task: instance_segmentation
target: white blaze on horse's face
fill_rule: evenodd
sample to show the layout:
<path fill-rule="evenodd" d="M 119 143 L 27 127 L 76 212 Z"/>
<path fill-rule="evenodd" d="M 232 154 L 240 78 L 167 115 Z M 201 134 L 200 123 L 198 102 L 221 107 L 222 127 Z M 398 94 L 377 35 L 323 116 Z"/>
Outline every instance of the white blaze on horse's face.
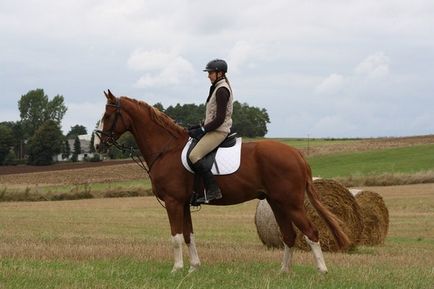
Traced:
<path fill-rule="evenodd" d="M 94 147 L 97 151 L 101 142 L 101 140 L 97 133 L 96 136 L 94 140 Z M 104 113 L 103 113 L 101 118 L 100 118 L 98 126 L 96 130 L 99 131 L 103 131 L 103 121 Z"/>

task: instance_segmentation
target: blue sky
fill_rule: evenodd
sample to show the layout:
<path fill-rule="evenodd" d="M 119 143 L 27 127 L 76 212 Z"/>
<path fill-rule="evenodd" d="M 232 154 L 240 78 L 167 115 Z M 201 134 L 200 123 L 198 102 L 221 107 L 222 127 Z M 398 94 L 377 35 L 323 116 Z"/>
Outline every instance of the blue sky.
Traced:
<path fill-rule="evenodd" d="M 90 132 L 103 111 L 105 101 L 103 90 L 110 88 L 115 95 L 125 95 L 152 103 L 161 102 L 165 107 L 179 103 L 202 103 L 206 99 L 209 83 L 202 69 L 209 60 L 217 57 L 228 60 L 229 74 L 236 100 L 267 109 L 271 119 L 268 137 L 368 137 L 434 134 L 434 37 L 431 30 L 434 25 L 434 2 L 429 0 L 395 1 L 352 0 L 310 1 L 273 0 L 267 1 L 222 1 L 187 0 L 181 1 L 153 0 L 141 1 L 63 0 L 0 1 L 0 121 L 20 119 L 17 102 L 22 95 L 33 89 L 43 88 L 50 99 L 58 94 L 63 95 L 68 109 L 62 124 L 65 133 L 75 124 L 85 125 Z"/>

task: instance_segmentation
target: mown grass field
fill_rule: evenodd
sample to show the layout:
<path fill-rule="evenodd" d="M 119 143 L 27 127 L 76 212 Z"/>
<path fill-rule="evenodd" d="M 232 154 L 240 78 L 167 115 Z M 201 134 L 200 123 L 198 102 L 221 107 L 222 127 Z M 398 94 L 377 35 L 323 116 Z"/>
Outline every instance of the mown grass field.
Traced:
<path fill-rule="evenodd" d="M 330 273 L 323 277 L 315 271 L 311 253 L 295 251 L 293 272 L 289 275 L 278 273 L 282 254 L 279 250 L 267 250 L 258 239 L 253 220 L 257 201 L 229 207 L 203 207 L 201 211 L 193 213 L 198 249 L 203 265 L 199 271 L 187 274 L 188 258 L 185 252 L 186 269 L 174 275 L 170 274 L 172 263 L 172 252 L 169 227 L 165 211 L 153 197 L 45 202 L 0 203 L 0 288 L 321 288 L 434 288 L 434 190 L 434 184 L 369 188 L 382 194 L 389 209 L 390 217 L 390 230 L 384 246 L 360 247 L 352 253 L 324 253 Z"/>
<path fill-rule="evenodd" d="M 390 219 L 389 233 L 383 246 L 371 247 L 359 247 L 352 253 L 324 253 L 330 274 L 323 276 L 317 274 L 311 253 L 296 251 L 292 275 L 278 274 L 282 252 L 265 248 L 258 239 L 253 219 L 257 201 L 229 207 L 203 207 L 201 211 L 193 213 L 198 250 L 203 266 L 198 272 L 187 274 L 188 257 L 184 246 L 185 270 L 174 275 L 169 273 L 173 264 L 169 225 L 165 211 L 153 197 L 87 199 L 70 201 L 28 202 L 0 202 L 0 288 L 235 288 L 413 288 L 434 289 L 434 183 L 413 185 L 372 187 L 367 188 L 382 195 L 389 209 Z M 394 182 L 423 173 L 424 177 L 415 181 L 420 183 L 432 178 L 434 167 L 434 136 L 414 138 L 371 140 L 309 140 L 309 147 L 306 140 L 283 139 L 278 140 L 299 148 L 307 155 L 315 174 L 324 177 L 339 177 L 348 181 L 361 177 L 364 181 L 357 184 L 361 189 L 369 178 L 374 178 L 373 184 L 378 184 L 379 174 Z M 149 189 L 150 185 L 143 171 L 134 164 L 124 164 L 103 168 L 92 168 L 20 174 L 0 175 L 0 195 L 36 193 L 46 197 L 55 194 L 73 194 L 82 190 L 90 192 L 97 197 L 104 197 L 105 192 Z"/>

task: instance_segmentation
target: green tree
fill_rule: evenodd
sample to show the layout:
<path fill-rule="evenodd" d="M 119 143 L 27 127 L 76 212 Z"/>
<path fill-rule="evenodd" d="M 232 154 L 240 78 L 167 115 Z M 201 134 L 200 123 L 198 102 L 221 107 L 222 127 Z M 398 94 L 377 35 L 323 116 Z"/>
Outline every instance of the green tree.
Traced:
<path fill-rule="evenodd" d="M 153 107 L 156 108 L 162 112 L 164 112 L 165 111 L 163 105 L 159 102 L 155 104 L 154 103 Z"/>
<path fill-rule="evenodd" d="M 205 104 L 198 105 L 194 104 L 186 104 L 182 105 L 178 104 L 175 106 L 169 106 L 164 112 L 172 118 L 179 124 L 185 127 L 198 124 L 205 118 Z"/>
<path fill-rule="evenodd" d="M 8 128 L 12 131 L 13 139 L 13 149 L 15 153 L 19 158 L 19 159 L 23 159 L 25 152 L 25 142 L 23 125 L 22 125 L 21 121 L 14 122 L 10 121 L 6 121 L 8 122 L 1 122 L 0 125 L 2 125 Z"/>
<path fill-rule="evenodd" d="M 15 145 L 15 139 L 13 134 L 13 130 L 7 125 L 3 123 L 0 123 L 0 165 L 6 164 L 5 163 L 6 159 L 14 145 Z"/>
<path fill-rule="evenodd" d="M 235 101 L 233 105 L 233 128 L 239 135 L 249 137 L 263 137 L 267 132 L 267 123 L 270 123 L 269 117 L 266 109 L 256 107 L 252 107 L 245 103 L 242 104 L 237 101 Z"/>
<path fill-rule="evenodd" d="M 71 154 L 71 151 L 68 139 L 65 139 L 63 143 L 62 150 L 62 158 L 64 159 L 68 159 Z"/>
<path fill-rule="evenodd" d="M 51 120 L 60 125 L 67 108 L 64 104 L 64 99 L 62 95 L 57 95 L 50 101 L 45 93 L 43 89 L 30 90 L 27 94 L 21 96 L 20 100 L 18 102 L 21 120 L 24 127 L 24 137 L 27 138 L 31 137 L 42 124 L 49 120 Z"/>
<path fill-rule="evenodd" d="M 73 162 L 77 162 L 78 160 L 78 156 L 81 152 L 81 144 L 79 139 L 78 136 L 76 136 L 74 142 L 74 147 L 72 156 L 72 160 Z"/>
<path fill-rule="evenodd" d="M 64 138 L 59 125 L 56 121 L 52 120 L 48 120 L 39 127 L 36 131 L 32 137 L 29 142 L 29 147 L 28 152 L 29 154 L 28 163 L 32 165 L 48 165 L 53 163 L 53 156 L 60 153 L 62 149 L 62 145 Z"/>
<path fill-rule="evenodd" d="M 251 137 L 263 137 L 267 132 L 267 124 L 270 123 L 269 116 L 265 108 L 252 107 L 245 103 L 242 104 L 237 101 L 233 102 L 233 113 L 232 117 L 233 121 L 233 130 L 237 132 L 240 136 Z M 178 123 L 184 126 L 188 126 L 201 123 L 205 116 L 205 105 L 187 104 L 182 105 L 178 103 L 177 105 L 169 107 L 163 111 Z M 157 103 L 155 106 L 162 105 Z"/>
<path fill-rule="evenodd" d="M 130 157 L 131 148 L 137 152 L 139 152 L 138 147 L 135 140 L 133 135 L 129 132 L 126 132 L 118 139 L 118 143 L 124 147 L 128 149 L 129 150 L 122 151 L 115 147 L 110 147 L 108 152 L 108 156 L 112 159 L 119 159 L 126 158 Z"/>
<path fill-rule="evenodd" d="M 95 147 L 95 133 L 92 133 L 89 145 L 89 151 L 90 153 L 94 153 L 96 152 Z"/>
<path fill-rule="evenodd" d="M 6 156 L 4 162 L 5 165 L 16 165 L 18 164 L 17 159 L 17 158 L 16 154 L 14 150 L 10 150 L 8 154 Z"/>
<path fill-rule="evenodd" d="M 82 125 L 78 125 L 78 124 L 74 126 L 73 126 L 67 134 L 66 137 L 69 139 L 75 138 L 76 136 L 81 135 L 86 135 L 87 133 L 87 128 Z"/>

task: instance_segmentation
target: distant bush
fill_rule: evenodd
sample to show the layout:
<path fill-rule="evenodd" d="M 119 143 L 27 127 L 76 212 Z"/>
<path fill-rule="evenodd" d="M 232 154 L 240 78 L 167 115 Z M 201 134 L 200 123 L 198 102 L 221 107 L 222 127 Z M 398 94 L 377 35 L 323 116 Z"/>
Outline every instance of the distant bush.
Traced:
<path fill-rule="evenodd" d="M 129 197 L 148 196 L 152 195 L 152 191 L 151 189 L 147 190 L 137 189 L 137 190 L 117 191 L 111 191 L 107 192 L 102 196 L 105 198 L 116 198 Z"/>
<path fill-rule="evenodd" d="M 16 165 L 18 164 L 18 160 L 16 155 L 14 151 L 12 150 L 10 150 L 8 154 L 6 156 L 3 163 L 5 165 Z"/>
<path fill-rule="evenodd" d="M 91 159 L 90 157 L 88 161 L 93 162 L 98 162 L 102 161 L 102 159 L 100 155 L 100 154 L 95 153 Z"/>
<path fill-rule="evenodd" d="M 332 178 L 339 182 L 348 187 L 369 186 L 382 186 L 405 185 L 411 184 L 430 183 L 434 183 L 434 170 L 427 170 L 414 173 L 387 173 L 368 175 L 354 175 L 343 177 L 338 177 Z"/>
<path fill-rule="evenodd" d="M 7 187 L 0 188 L 0 202 L 16 202 L 27 201 L 31 202 L 44 201 L 52 201 L 75 200 L 85 199 L 102 198 L 122 198 L 127 197 L 152 196 L 152 189 L 141 189 L 141 188 L 126 190 L 121 189 L 108 191 L 102 194 L 97 192 L 91 192 L 90 185 L 86 184 L 84 186 L 80 185 L 75 186 L 70 192 L 62 193 L 41 193 L 28 187 L 23 192 L 9 191 Z"/>
<path fill-rule="evenodd" d="M 94 197 L 90 192 L 84 191 L 85 192 L 70 193 L 66 193 L 56 194 L 49 197 L 49 200 L 53 201 L 68 200 L 88 199 L 90 199 L 94 198 Z"/>

